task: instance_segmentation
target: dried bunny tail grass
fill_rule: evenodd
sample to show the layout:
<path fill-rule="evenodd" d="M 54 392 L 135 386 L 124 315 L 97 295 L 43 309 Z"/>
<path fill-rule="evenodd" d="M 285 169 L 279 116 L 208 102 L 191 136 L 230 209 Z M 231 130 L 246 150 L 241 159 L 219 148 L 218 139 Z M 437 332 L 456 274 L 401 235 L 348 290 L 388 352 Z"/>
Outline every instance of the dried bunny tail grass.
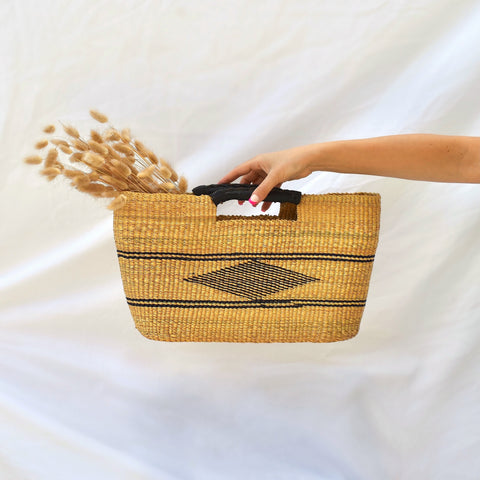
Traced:
<path fill-rule="evenodd" d="M 77 129 L 74 127 L 70 125 L 64 125 L 62 124 L 64 130 L 68 135 L 77 139 L 81 138 L 80 137 L 80 135 Z"/>
<path fill-rule="evenodd" d="M 145 157 L 148 158 L 148 150 L 144 145 L 143 143 L 135 139 L 134 144 L 140 154 Z"/>
<path fill-rule="evenodd" d="M 82 191 L 89 193 L 95 196 L 102 197 L 107 187 L 104 185 L 100 183 L 91 183 L 89 184 L 81 187 Z"/>
<path fill-rule="evenodd" d="M 131 175 L 133 175 L 136 179 L 136 177 L 139 172 L 137 168 L 132 164 L 129 163 L 129 159 L 127 158 L 128 159 L 123 159 L 122 162 L 128 165 L 131 171 Z"/>
<path fill-rule="evenodd" d="M 72 145 L 78 150 L 83 151 L 88 151 L 90 147 L 89 147 L 88 143 L 83 140 L 79 139 L 76 139 L 72 141 Z"/>
<path fill-rule="evenodd" d="M 123 159 L 121 155 L 116 151 L 115 150 L 109 143 L 105 144 L 109 152 L 107 156 L 111 158 L 114 158 L 118 160 L 122 160 Z"/>
<path fill-rule="evenodd" d="M 134 179 L 135 181 L 139 183 L 140 190 L 139 191 L 146 193 L 156 193 L 158 190 L 160 184 L 156 182 L 156 181 L 149 177 L 142 179 L 137 178 L 139 177 L 129 177 Z"/>
<path fill-rule="evenodd" d="M 171 190 L 175 189 L 175 184 L 170 182 L 166 182 L 168 183 L 164 183 L 163 186 L 164 186 L 166 190 L 170 192 Z"/>
<path fill-rule="evenodd" d="M 68 178 L 72 179 L 76 178 L 81 172 L 82 174 L 84 173 L 76 169 L 71 169 L 65 168 L 62 173 L 65 176 Z"/>
<path fill-rule="evenodd" d="M 53 176 L 55 177 L 61 173 L 61 170 L 57 168 L 53 167 L 47 167 L 49 168 L 45 168 L 40 171 L 40 174 L 47 176 Z"/>
<path fill-rule="evenodd" d="M 105 146 L 93 140 L 91 140 L 87 143 L 94 152 L 99 153 L 103 155 L 107 155 L 109 152 L 108 148 Z"/>
<path fill-rule="evenodd" d="M 173 170 L 172 170 L 170 179 L 174 182 L 176 182 L 178 179 L 178 174 Z"/>
<path fill-rule="evenodd" d="M 172 174 L 171 170 L 164 166 L 161 166 L 159 169 L 159 173 L 163 178 L 170 179 Z"/>
<path fill-rule="evenodd" d="M 78 152 L 77 152 L 73 154 L 69 157 L 70 162 L 74 163 L 83 161 L 84 153 Z"/>
<path fill-rule="evenodd" d="M 168 184 L 164 183 L 159 183 L 161 184 L 157 184 L 156 192 L 154 193 L 164 192 L 168 193 L 170 192 L 170 188 L 168 187 L 167 189 L 166 185 Z"/>
<path fill-rule="evenodd" d="M 99 133 L 95 130 L 92 129 L 90 132 L 90 136 L 92 140 L 100 144 L 101 144 L 105 141 L 104 140 L 100 133 Z"/>
<path fill-rule="evenodd" d="M 156 165 L 151 165 L 145 169 L 137 174 L 138 179 L 139 178 L 142 178 L 151 177 L 156 167 Z"/>
<path fill-rule="evenodd" d="M 66 146 L 62 144 L 63 145 L 59 145 L 60 150 L 64 153 L 68 154 L 72 154 L 73 152 L 73 150 L 69 147 L 71 146 Z"/>
<path fill-rule="evenodd" d="M 43 132 L 46 133 L 51 133 L 55 132 L 55 126 L 52 124 L 44 127 Z"/>
<path fill-rule="evenodd" d="M 131 140 L 131 133 L 129 128 L 125 128 L 121 130 L 121 137 L 125 142 L 129 143 Z"/>
<path fill-rule="evenodd" d="M 120 159 L 130 166 L 131 169 L 135 164 L 137 160 L 135 156 L 136 155 L 126 155 Z"/>
<path fill-rule="evenodd" d="M 87 185 L 91 183 L 91 181 L 88 175 L 83 172 L 78 172 L 78 173 L 72 180 L 72 185 L 76 187 L 83 186 Z"/>
<path fill-rule="evenodd" d="M 104 133 L 104 137 L 103 138 L 108 141 L 112 141 L 121 140 L 121 137 L 118 131 L 113 128 L 111 128 Z"/>
<path fill-rule="evenodd" d="M 135 154 L 134 150 L 128 145 L 124 143 L 117 143 L 113 144 L 113 149 L 121 153 L 123 153 L 130 156 Z"/>
<path fill-rule="evenodd" d="M 163 183 L 161 184 L 155 184 L 155 188 L 154 186 L 152 193 L 163 193 L 169 191 L 163 187 Z"/>
<path fill-rule="evenodd" d="M 120 175 L 127 177 L 131 175 L 132 171 L 125 163 L 116 159 L 112 159 L 111 163 L 113 165 Z"/>
<path fill-rule="evenodd" d="M 157 157 L 152 151 L 148 150 L 147 151 L 147 156 L 153 164 L 154 164 L 158 165 L 159 161 Z"/>
<path fill-rule="evenodd" d="M 183 176 L 181 176 L 179 182 L 179 187 L 180 193 L 186 193 L 188 185 L 188 183 L 185 177 Z"/>
<path fill-rule="evenodd" d="M 131 174 L 131 172 L 129 168 L 124 165 L 121 165 L 128 169 L 128 172 L 124 169 L 122 167 L 118 168 L 112 165 L 111 167 L 110 165 L 110 171 L 111 175 L 122 180 L 128 179 L 128 178 Z"/>
<path fill-rule="evenodd" d="M 109 175 L 101 175 L 100 178 L 103 181 L 120 190 L 126 190 L 128 189 L 128 185 L 127 183 L 120 180 Z"/>
<path fill-rule="evenodd" d="M 64 146 L 69 147 L 70 145 L 68 142 L 62 139 L 50 139 L 50 143 L 57 146 L 64 145 Z"/>
<path fill-rule="evenodd" d="M 110 186 L 106 186 L 104 191 L 102 193 L 102 197 L 109 198 L 114 197 L 118 197 L 119 195 L 119 191 L 114 188 Z"/>
<path fill-rule="evenodd" d="M 122 194 L 120 194 L 109 204 L 107 208 L 111 210 L 117 210 L 123 207 L 126 203 L 127 199 L 126 195 Z"/>
<path fill-rule="evenodd" d="M 108 117 L 105 115 L 96 110 L 92 109 L 91 109 L 89 113 L 94 119 L 101 123 L 104 123 L 108 122 Z"/>
<path fill-rule="evenodd" d="M 29 155 L 31 156 L 27 156 L 24 160 L 25 163 L 30 164 L 40 164 L 43 162 L 43 158 L 39 155 Z"/>
<path fill-rule="evenodd" d="M 45 159 L 45 164 L 44 164 L 46 168 L 54 166 L 56 164 L 58 157 L 58 151 L 54 148 L 49 149 L 49 150 Z"/>
<path fill-rule="evenodd" d="M 101 168 L 104 166 L 105 162 L 104 158 L 100 155 L 89 151 L 83 156 L 82 161 L 88 165 L 94 168 Z"/>
<path fill-rule="evenodd" d="M 88 183 L 89 184 L 85 184 L 77 185 L 75 188 L 80 191 L 86 193 L 88 193 L 94 196 L 100 196 L 100 194 L 95 194 L 94 191 L 93 193 L 89 187 L 91 185 Z"/>
<path fill-rule="evenodd" d="M 42 149 L 48 145 L 48 140 L 44 139 L 42 139 L 35 144 L 35 148 L 38 149 Z"/>
<path fill-rule="evenodd" d="M 123 207 L 127 200 L 127 196 L 122 194 L 122 191 L 132 191 L 148 193 L 164 192 L 169 193 L 186 193 L 188 184 L 184 176 L 179 177 L 170 163 L 164 159 L 158 157 L 140 141 L 133 138 L 129 128 L 118 130 L 111 125 L 102 133 L 97 129 L 90 130 L 90 138 L 82 138 L 76 127 L 59 122 L 70 139 L 57 138 L 43 139 L 37 142 L 36 149 L 43 149 L 50 143 L 54 146 L 47 153 L 41 173 L 50 181 L 62 174 L 71 180 L 71 185 L 81 191 L 96 197 L 115 198 L 107 208 L 114 210 Z M 69 155 L 70 163 L 81 163 L 89 168 L 89 172 L 73 168 L 67 168 L 58 159 L 60 151 Z M 108 123 L 108 117 L 97 110 L 91 108 L 90 115 L 99 123 Z M 40 155 L 29 155 L 24 161 L 31 164 L 41 164 L 43 160 Z M 53 124 L 44 127 L 42 132 L 51 134 L 57 130 Z"/>
<path fill-rule="evenodd" d="M 171 164 L 166 160 L 164 158 L 160 158 L 160 162 L 162 166 L 166 167 L 172 172 L 174 172 L 175 171 Z"/>

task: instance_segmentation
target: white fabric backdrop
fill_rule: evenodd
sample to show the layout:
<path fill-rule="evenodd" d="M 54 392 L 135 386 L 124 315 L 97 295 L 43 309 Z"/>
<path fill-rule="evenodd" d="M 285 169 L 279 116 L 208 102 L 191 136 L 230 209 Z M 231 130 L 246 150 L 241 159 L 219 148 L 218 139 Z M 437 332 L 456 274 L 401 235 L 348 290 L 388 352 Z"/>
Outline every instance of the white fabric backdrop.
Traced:
<path fill-rule="evenodd" d="M 330 344 L 165 343 L 148 340 L 136 331 L 125 300 L 114 243 L 109 200 L 95 199 L 72 189 L 62 177 L 49 184 L 34 167 L 22 163 L 49 122 L 73 123 L 85 134 L 96 125 L 87 112 L 92 107 L 106 113 L 117 128 L 130 127 L 136 136 L 188 178 L 190 186 L 215 182 L 236 165 L 260 153 L 324 141 L 405 133 L 480 134 L 480 64 L 478 60 L 480 5 L 478 1 L 417 0 L 227 1 L 113 1 L 5 0 L 0 3 L 0 133 L 1 137 L 0 218 L 1 240 L 0 477 L 7 480 L 100 479 L 294 479 L 298 480 L 477 479 L 480 471 L 480 256 L 480 185 L 438 183 L 321 171 L 283 186 L 309 193 L 373 191 L 382 194 L 381 232 L 359 336 L 349 341 Z M 218 213 L 256 214 L 258 209 L 233 202 L 218 207 Z M 266 214 L 278 213 L 275 203 Z"/>

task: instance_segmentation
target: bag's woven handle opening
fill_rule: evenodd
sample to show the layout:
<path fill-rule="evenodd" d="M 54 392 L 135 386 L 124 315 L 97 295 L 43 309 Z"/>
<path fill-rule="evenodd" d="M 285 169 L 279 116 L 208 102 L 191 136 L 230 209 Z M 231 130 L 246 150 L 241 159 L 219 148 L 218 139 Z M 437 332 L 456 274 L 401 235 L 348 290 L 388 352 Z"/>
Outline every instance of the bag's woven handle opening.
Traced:
<path fill-rule="evenodd" d="M 201 185 L 192 189 L 192 192 L 196 195 L 209 195 L 214 203 L 216 205 L 231 200 L 248 200 L 258 185 L 236 184 L 212 184 L 208 185 Z M 302 194 L 298 191 L 283 189 L 276 187 L 274 187 L 264 201 L 267 202 L 271 202 L 288 203 L 297 205 L 300 203 Z"/>
<path fill-rule="evenodd" d="M 248 221 L 265 221 L 286 220 L 297 221 L 297 205 L 288 203 L 281 203 L 278 212 L 269 214 L 251 215 L 233 215 L 228 213 L 226 214 L 219 213 L 217 209 L 216 222 L 228 221 L 233 220 L 244 219 L 248 219 Z"/>

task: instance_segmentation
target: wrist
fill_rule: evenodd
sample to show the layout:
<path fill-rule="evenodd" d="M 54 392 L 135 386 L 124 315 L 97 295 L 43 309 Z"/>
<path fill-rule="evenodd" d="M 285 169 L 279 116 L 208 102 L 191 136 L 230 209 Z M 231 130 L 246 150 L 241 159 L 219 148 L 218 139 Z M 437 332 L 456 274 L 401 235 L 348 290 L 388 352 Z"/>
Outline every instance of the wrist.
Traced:
<path fill-rule="evenodd" d="M 323 142 L 309 145 L 308 155 L 306 156 L 308 169 L 312 172 L 315 171 L 334 171 L 335 165 L 334 157 L 337 146 L 337 142 Z"/>

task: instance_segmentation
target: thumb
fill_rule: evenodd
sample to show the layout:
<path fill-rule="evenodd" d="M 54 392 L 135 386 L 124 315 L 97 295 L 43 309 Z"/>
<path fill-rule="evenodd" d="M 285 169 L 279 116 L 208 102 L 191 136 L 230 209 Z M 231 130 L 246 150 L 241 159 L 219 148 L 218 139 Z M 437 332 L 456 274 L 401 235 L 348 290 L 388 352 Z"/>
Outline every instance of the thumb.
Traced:
<path fill-rule="evenodd" d="M 274 176 L 270 174 L 264 179 L 252 193 L 250 197 L 249 202 L 254 206 L 263 201 L 268 195 L 278 182 L 274 177 Z"/>

